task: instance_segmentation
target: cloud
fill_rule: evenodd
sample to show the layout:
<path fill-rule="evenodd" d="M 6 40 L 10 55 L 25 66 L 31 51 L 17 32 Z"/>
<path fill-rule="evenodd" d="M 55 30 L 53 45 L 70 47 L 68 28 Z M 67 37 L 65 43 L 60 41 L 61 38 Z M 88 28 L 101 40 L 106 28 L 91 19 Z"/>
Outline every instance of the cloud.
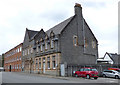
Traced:
<path fill-rule="evenodd" d="M 104 56 L 103 55 L 106 51 L 113 52 L 117 52 L 117 29 L 118 31 L 117 24 L 117 17 L 118 19 L 117 6 L 118 2 L 113 0 L 68 0 L 54 0 L 48 1 L 50 0 L 0 0 L 0 11 L 1 9 L 0 18 L 0 40 L 2 40 L 2 42 L 0 44 L 0 54 L 1 54 L 9 50 L 23 41 L 26 26 L 28 29 L 35 30 L 40 30 L 42 27 L 45 31 L 54 26 L 60 22 L 74 15 L 74 4 L 76 3 L 80 3 L 82 6 L 83 11 L 83 15 L 91 29 L 95 35 L 98 40 L 99 44 L 99 52 L 100 56 Z M 112 45 L 110 45 L 114 43 L 116 44 Z"/>

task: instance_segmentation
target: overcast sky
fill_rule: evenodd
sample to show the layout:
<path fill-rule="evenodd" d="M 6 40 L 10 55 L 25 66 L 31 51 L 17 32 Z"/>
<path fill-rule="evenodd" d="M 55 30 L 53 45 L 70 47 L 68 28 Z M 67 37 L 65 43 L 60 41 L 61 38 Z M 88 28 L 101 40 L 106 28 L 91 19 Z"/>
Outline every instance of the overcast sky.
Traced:
<path fill-rule="evenodd" d="M 89 26 L 98 40 L 99 46 L 99 57 L 103 57 L 106 51 L 107 52 L 114 53 L 118 53 L 118 1 L 116 0 L 0 0 L 0 54 L 4 53 L 22 42 L 23 42 L 24 37 L 26 28 L 33 30 L 37 30 L 38 32 L 42 27 L 45 31 L 52 27 L 64 20 L 74 15 L 74 7 L 75 3 L 79 3 L 82 5 L 83 11 L 83 15 Z"/>

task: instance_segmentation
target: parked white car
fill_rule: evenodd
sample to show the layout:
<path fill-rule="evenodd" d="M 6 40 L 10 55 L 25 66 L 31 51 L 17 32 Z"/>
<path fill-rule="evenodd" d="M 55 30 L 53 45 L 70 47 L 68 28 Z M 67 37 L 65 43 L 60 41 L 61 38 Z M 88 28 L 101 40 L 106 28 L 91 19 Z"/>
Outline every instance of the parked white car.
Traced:
<path fill-rule="evenodd" d="M 104 70 L 102 74 L 104 78 L 105 77 L 112 77 L 116 79 L 119 79 L 120 77 L 120 72 L 113 70 Z"/>
<path fill-rule="evenodd" d="M 0 72 L 3 72 L 4 70 L 4 68 L 2 67 L 0 67 Z"/>

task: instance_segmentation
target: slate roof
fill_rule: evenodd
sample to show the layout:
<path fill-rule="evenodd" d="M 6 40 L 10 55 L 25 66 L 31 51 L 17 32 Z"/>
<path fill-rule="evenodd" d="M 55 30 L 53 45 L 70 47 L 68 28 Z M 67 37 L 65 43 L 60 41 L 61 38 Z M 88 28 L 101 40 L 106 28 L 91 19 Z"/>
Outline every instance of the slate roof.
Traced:
<path fill-rule="evenodd" d="M 29 30 L 27 29 L 29 38 L 30 39 L 39 31 Z"/>
<path fill-rule="evenodd" d="M 71 17 L 58 24 L 47 31 L 46 32 L 49 37 L 52 30 L 55 34 L 56 36 L 56 34 L 60 34 L 61 32 L 68 24 L 74 17 L 75 15 Z"/>
<path fill-rule="evenodd" d="M 117 63 L 119 62 L 117 62 L 118 60 L 118 55 L 116 54 L 111 53 L 107 53 L 112 60 Z"/>
<path fill-rule="evenodd" d="M 117 64 L 118 62 L 118 57 L 119 57 L 117 53 L 113 54 L 115 53 L 110 53 L 106 52 L 105 56 L 107 53 L 109 57 L 113 60 L 114 64 Z M 105 57 L 104 55 L 103 60 Z"/>

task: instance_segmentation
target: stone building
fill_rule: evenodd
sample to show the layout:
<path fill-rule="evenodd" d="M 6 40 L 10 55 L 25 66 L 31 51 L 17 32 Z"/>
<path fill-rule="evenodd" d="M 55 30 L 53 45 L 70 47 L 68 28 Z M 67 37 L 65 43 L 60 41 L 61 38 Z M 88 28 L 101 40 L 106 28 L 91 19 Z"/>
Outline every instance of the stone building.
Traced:
<path fill-rule="evenodd" d="M 95 64 L 97 63 L 98 53 L 98 42 L 96 38 L 85 20 L 83 17 L 82 12 L 82 8 L 80 4 L 76 4 L 74 7 L 75 13 L 73 16 L 56 25 L 52 28 L 48 29 L 50 30 L 45 31 L 42 29 L 39 31 L 35 31 L 26 29 L 25 38 L 24 37 L 23 48 L 23 67 L 24 71 L 29 72 L 42 73 L 47 74 L 58 75 L 62 75 L 63 71 L 64 73 L 64 68 L 68 65 L 73 64 L 71 65 L 91 64 Z"/>
<path fill-rule="evenodd" d="M 22 43 L 20 43 L 20 44 L 16 46 L 10 50 L 5 53 L 4 56 L 4 67 L 5 71 L 9 72 L 13 71 L 11 72 L 21 72 L 22 70 Z"/>

